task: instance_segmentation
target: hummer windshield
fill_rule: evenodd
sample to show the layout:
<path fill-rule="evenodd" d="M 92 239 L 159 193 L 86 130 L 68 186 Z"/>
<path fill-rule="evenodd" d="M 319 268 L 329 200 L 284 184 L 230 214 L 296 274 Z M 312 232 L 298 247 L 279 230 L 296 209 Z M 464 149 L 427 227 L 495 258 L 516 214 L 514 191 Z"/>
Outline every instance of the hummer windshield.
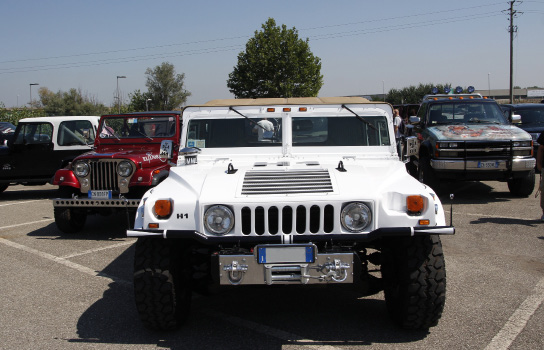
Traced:
<path fill-rule="evenodd" d="M 104 119 L 101 125 L 99 135 L 101 139 L 115 138 L 119 139 L 140 138 L 152 138 L 170 137 L 175 135 L 176 121 L 174 117 L 170 116 L 151 116 L 148 115 L 139 117 L 132 116 L 118 117 L 109 117 Z"/>
<path fill-rule="evenodd" d="M 322 116 L 318 117 L 292 117 L 292 146 L 386 146 L 390 145 L 390 141 L 386 118 L 382 116 L 365 116 L 366 123 L 352 116 Z M 282 118 L 268 118 L 254 118 L 206 119 L 193 119 L 189 121 L 187 132 L 187 146 L 203 148 L 242 147 L 282 146 L 283 130 L 286 126 Z"/>
<path fill-rule="evenodd" d="M 505 124 L 507 123 L 498 105 L 494 103 L 472 103 L 461 102 L 457 103 L 438 103 L 430 106 L 428 125 L 453 124 Z"/>

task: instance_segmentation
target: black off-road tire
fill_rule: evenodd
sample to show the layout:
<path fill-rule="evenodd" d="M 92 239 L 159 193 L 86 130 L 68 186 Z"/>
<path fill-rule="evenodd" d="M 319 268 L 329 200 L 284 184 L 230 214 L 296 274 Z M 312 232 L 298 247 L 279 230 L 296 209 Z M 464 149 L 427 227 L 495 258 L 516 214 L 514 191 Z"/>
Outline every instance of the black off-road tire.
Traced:
<path fill-rule="evenodd" d="M 4 192 L 8 187 L 10 185 L 0 185 L 0 193 Z"/>
<path fill-rule="evenodd" d="M 139 237 L 135 247 L 134 270 L 134 291 L 136 307 L 140 318 L 145 327 L 154 330 L 173 330 L 179 328 L 189 314 L 191 298 L 192 294 L 188 251 L 180 241 L 168 240 L 161 237 Z"/>
<path fill-rule="evenodd" d="M 389 239 L 385 243 L 383 250 L 382 276 L 384 285 L 384 292 L 387 309 L 390 316 L 401 328 L 416 330 L 424 330 L 437 325 L 444 309 L 446 286 L 446 278 L 445 261 L 439 236 L 421 236 Z"/>
<path fill-rule="evenodd" d="M 64 233 L 71 234 L 76 233 L 82 230 L 84 226 L 86 221 L 87 215 L 86 209 L 82 208 L 78 208 L 56 207 L 54 210 L 54 214 L 55 222 L 59 230 Z"/>
<path fill-rule="evenodd" d="M 527 197 L 533 192 L 535 185 L 535 171 L 533 168 L 525 177 L 508 180 L 508 187 L 511 194 L 520 197 Z"/>
<path fill-rule="evenodd" d="M 430 164 L 430 159 L 427 157 L 420 157 L 418 166 L 417 171 L 419 181 L 429 186 L 438 193 L 439 189 L 439 182 L 437 178 L 435 173 Z"/>

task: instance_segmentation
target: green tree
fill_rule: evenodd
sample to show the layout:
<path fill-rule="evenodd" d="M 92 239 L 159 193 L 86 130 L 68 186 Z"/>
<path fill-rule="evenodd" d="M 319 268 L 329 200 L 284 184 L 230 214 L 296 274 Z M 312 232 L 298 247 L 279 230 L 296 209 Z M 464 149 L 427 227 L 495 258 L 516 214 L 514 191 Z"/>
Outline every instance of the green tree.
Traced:
<path fill-rule="evenodd" d="M 146 110 L 153 107 L 151 93 L 147 92 L 142 93 L 139 89 L 129 94 L 130 102 L 127 109 L 131 112 L 147 111 Z M 147 101 L 147 106 L 146 104 Z"/>
<path fill-rule="evenodd" d="M 317 96 L 323 84 L 323 77 L 320 72 L 321 68 L 321 59 L 313 55 L 309 47 L 309 40 L 299 39 L 298 32 L 295 28 L 289 29 L 284 25 L 277 27 L 274 19 L 270 18 L 262 26 L 262 31 L 255 31 L 255 36 L 246 43 L 246 51 L 239 53 L 237 65 L 229 75 L 227 85 L 230 91 L 237 98 L 282 97 L 308 97 Z"/>
<path fill-rule="evenodd" d="M 149 98 L 152 100 L 149 104 L 149 108 L 155 110 L 173 110 L 181 107 L 186 102 L 187 98 L 191 93 L 184 88 L 184 74 L 176 74 L 173 64 L 164 61 L 162 64 L 155 67 L 154 69 L 148 68 L 145 73 L 147 77 L 146 85 L 148 89 Z"/>
<path fill-rule="evenodd" d="M 85 94 L 79 89 L 72 88 L 67 93 L 60 90 L 56 93 L 53 92 L 46 87 L 41 87 L 38 91 L 40 98 L 40 103 L 47 115 L 82 116 L 106 114 L 109 109 L 95 99 Z"/>
<path fill-rule="evenodd" d="M 422 100 L 425 95 L 432 94 L 433 87 L 437 87 L 441 94 L 446 86 L 451 88 L 451 84 L 423 84 L 421 83 L 417 86 L 412 86 L 406 87 L 402 89 L 391 89 L 386 95 L 386 102 L 393 104 L 419 104 Z"/>

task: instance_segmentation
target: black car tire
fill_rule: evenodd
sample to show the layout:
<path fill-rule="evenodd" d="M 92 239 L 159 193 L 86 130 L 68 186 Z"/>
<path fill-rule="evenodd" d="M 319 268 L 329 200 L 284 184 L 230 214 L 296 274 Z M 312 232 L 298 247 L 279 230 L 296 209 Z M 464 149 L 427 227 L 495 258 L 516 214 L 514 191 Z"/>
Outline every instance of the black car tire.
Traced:
<path fill-rule="evenodd" d="M 69 234 L 76 233 L 82 230 L 84 226 L 86 221 L 87 215 L 86 209 L 80 208 L 75 208 L 55 207 L 54 210 L 54 214 L 55 222 L 60 231 Z"/>
<path fill-rule="evenodd" d="M 10 185 L 0 185 L 0 193 L 4 192 L 9 186 Z"/>
<path fill-rule="evenodd" d="M 520 178 L 516 178 L 508 180 L 508 186 L 510 193 L 516 196 L 523 197 L 527 197 L 533 192 L 535 185 L 535 170 L 533 169 L 524 177 Z"/>
<path fill-rule="evenodd" d="M 133 278 L 135 301 L 140 320 L 146 328 L 157 330 L 171 330 L 179 328 L 189 313 L 192 293 L 189 260 L 182 242 L 177 242 L 159 237 L 139 237 L 136 243 L 134 263 L 134 274 Z"/>
<path fill-rule="evenodd" d="M 439 183 L 433 169 L 430 164 L 430 159 L 427 157 L 420 157 L 419 160 L 417 171 L 419 181 L 431 187 L 433 190 L 438 191 Z"/>
<path fill-rule="evenodd" d="M 446 278 L 445 261 L 439 236 L 419 236 L 408 238 L 395 238 L 387 240 L 383 249 L 383 262 L 381 267 L 386 305 L 391 318 L 401 327 L 407 329 L 426 329 L 436 325 L 441 317 L 445 305 Z"/>

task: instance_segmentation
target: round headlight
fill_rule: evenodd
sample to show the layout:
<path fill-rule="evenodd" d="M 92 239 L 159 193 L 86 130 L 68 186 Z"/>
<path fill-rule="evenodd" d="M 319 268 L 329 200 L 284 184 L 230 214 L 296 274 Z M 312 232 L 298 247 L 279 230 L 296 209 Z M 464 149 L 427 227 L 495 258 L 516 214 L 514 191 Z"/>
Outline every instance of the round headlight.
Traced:
<path fill-rule="evenodd" d="M 76 176 L 81 177 L 86 177 L 89 173 L 90 168 L 88 163 L 83 161 L 79 161 L 74 164 L 73 169 Z"/>
<path fill-rule="evenodd" d="M 347 230 L 351 232 L 361 232 L 364 228 L 370 224 L 372 217 L 371 212 L 369 208 L 366 204 L 359 202 L 355 202 L 345 206 L 342 210 L 341 215 L 341 222 L 343 227 Z"/>
<path fill-rule="evenodd" d="M 204 215 L 204 224 L 207 230 L 212 233 L 221 235 L 226 234 L 231 231 L 234 225 L 234 216 L 232 212 L 228 207 L 221 205 L 214 205 L 207 209 Z"/>
<path fill-rule="evenodd" d="M 118 164 L 117 168 L 117 172 L 119 176 L 126 177 L 130 176 L 132 173 L 132 166 L 130 162 L 128 161 L 122 161 Z"/>

